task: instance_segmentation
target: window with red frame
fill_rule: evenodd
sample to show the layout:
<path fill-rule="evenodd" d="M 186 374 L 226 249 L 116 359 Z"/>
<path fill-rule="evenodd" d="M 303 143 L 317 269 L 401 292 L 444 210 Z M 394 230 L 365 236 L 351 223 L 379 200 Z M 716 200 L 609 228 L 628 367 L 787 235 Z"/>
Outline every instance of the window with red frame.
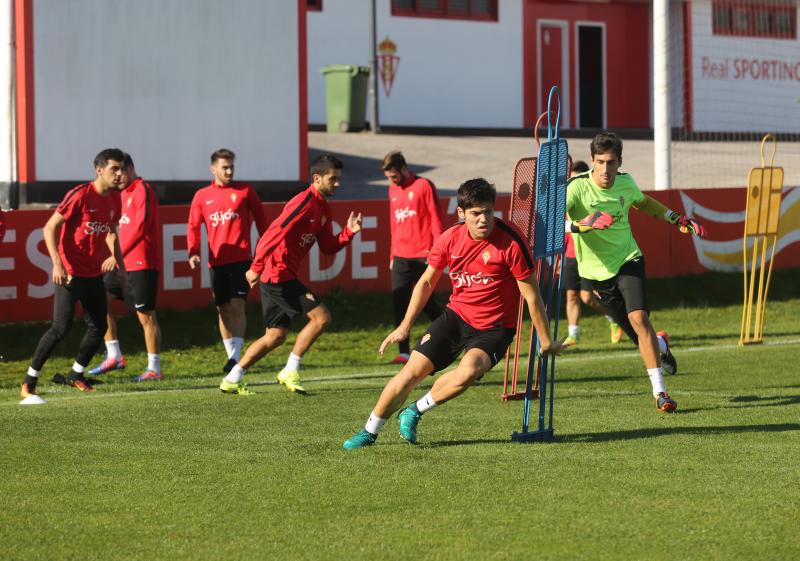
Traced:
<path fill-rule="evenodd" d="M 497 0 L 391 0 L 392 16 L 420 17 L 490 21 L 497 21 Z"/>
<path fill-rule="evenodd" d="M 307 11 L 322 11 L 322 6 L 323 0 L 306 0 L 307 7 Z"/>
<path fill-rule="evenodd" d="M 762 1 L 713 0 L 713 35 L 722 35 L 782 39 L 797 39 L 797 11 L 796 2 L 784 0 Z"/>

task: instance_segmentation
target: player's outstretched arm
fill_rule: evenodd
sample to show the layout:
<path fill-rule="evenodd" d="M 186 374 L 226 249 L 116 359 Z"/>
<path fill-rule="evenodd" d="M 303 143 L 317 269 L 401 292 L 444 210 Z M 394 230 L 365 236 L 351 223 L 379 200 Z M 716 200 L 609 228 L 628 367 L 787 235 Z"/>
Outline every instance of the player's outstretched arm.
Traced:
<path fill-rule="evenodd" d="M 579 221 L 565 221 L 565 233 L 585 233 L 594 230 L 604 230 L 609 228 L 613 223 L 613 218 L 609 213 L 598 211 L 588 215 Z"/>
<path fill-rule="evenodd" d="M 562 342 L 552 340 L 550 336 L 549 325 L 546 314 L 545 307 L 536 283 L 535 273 L 533 273 L 526 279 L 517 281 L 520 292 L 525 300 L 536 331 L 540 346 L 540 352 L 549 354 L 558 355 L 564 350 Z"/>
<path fill-rule="evenodd" d="M 691 233 L 702 238 L 707 237 L 707 231 L 700 223 L 678 212 L 667 209 L 663 218 L 669 223 L 678 226 L 679 230 L 684 234 Z"/>
<path fill-rule="evenodd" d="M 398 327 L 387 336 L 382 343 L 378 351 L 382 355 L 388 346 L 402 341 L 408 338 L 410 330 L 416 319 L 426 305 L 432 294 L 435 287 L 442 275 L 442 270 L 436 269 L 429 265 L 415 286 L 404 318 Z"/>
<path fill-rule="evenodd" d="M 645 195 L 644 201 L 637 206 L 637 209 L 657 218 L 660 218 L 669 223 L 677 226 L 682 233 L 691 233 L 705 239 L 707 234 L 705 228 L 698 222 L 676 211 L 671 210 L 655 199 L 649 196 Z"/>

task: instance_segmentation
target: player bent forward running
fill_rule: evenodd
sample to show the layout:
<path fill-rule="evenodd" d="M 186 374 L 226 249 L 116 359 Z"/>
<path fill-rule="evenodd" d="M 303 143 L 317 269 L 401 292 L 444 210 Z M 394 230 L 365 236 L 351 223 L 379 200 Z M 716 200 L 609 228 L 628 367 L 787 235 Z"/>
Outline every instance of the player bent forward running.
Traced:
<path fill-rule="evenodd" d="M 638 347 L 649 376 L 657 409 L 663 412 L 674 412 L 678 405 L 669 395 L 662 376 L 662 368 L 671 375 L 677 371 L 677 364 L 670 350 L 668 334 L 663 331 L 656 333 L 650 321 L 645 292 L 645 269 L 644 258 L 633 236 L 628 218 L 631 207 L 678 226 L 683 233 L 691 232 L 705 238 L 705 230 L 700 224 L 677 212 L 670 210 L 654 199 L 642 193 L 630 175 L 618 171 L 622 161 L 622 142 L 615 133 L 603 132 L 596 135 L 590 144 L 593 169 L 570 179 L 567 189 L 566 205 L 569 218 L 573 221 L 572 228 L 580 277 L 590 280 L 593 291 L 614 319 Z"/>
<path fill-rule="evenodd" d="M 278 381 L 293 392 L 306 393 L 300 381 L 299 369 L 302 356 L 330 323 L 332 318 L 328 309 L 315 295 L 298 280 L 298 267 L 316 241 L 325 254 L 334 254 L 347 246 L 361 229 L 362 217 L 351 212 L 345 227 L 338 236 L 333 234 L 331 210 L 327 201 L 339 188 L 343 164 L 333 156 L 322 154 L 314 161 L 310 170 L 312 185 L 289 201 L 279 216 L 271 224 L 258 243 L 255 257 L 245 276 L 251 287 L 261 281 L 261 297 L 265 334 L 249 346 L 240 360 L 221 381 L 220 391 L 243 395 L 252 394 L 241 380 L 246 370 L 285 341 L 292 318 L 302 313 L 310 320 L 298 334 L 285 368 L 278 375 Z"/>
<path fill-rule="evenodd" d="M 415 287 L 405 317 L 401 323 L 381 344 L 380 351 L 408 337 L 410 328 L 430 297 L 445 268 L 449 266 L 452 294 L 444 313 L 434 321 L 413 350 L 407 363 L 386 385 L 363 430 L 344 442 L 344 449 L 355 449 L 372 445 L 389 417 L 405 403 L 412 390 L 428 376 L 443 369 L 465 351 L 457 367 L 438 378 L 428 393 L 399 414 L 400 436 L 413 445 L 417 440 L 417 426 L 422 415 L 432 408 L 458 396 L 496 364 L 504 355 L 515 334 L 519 294 L 524 297 L 539 338 L 541 353 L 559 354 L 562 348 L 561 344 L 551 341 L 545 310 L 535 279 L 534 262 L 524 238 L 509 223 L 494 217 L 495 188 L 483 178 L 468 180 L 459 187 L 457 199 L 460 222 L 443 233 L 434 244 L 428 256 L 428 266 Z"/>

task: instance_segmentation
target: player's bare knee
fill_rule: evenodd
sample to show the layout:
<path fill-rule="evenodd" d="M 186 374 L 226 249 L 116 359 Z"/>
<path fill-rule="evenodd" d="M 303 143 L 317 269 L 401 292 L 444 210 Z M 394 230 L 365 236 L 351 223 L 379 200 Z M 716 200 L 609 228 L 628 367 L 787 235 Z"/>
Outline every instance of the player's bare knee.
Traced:
<path fill-rule="evenodd" d="M 594 295 L 590 292 L 586 291 L 581 291 L 580 294 L 580 298 L 582 303 L 586 305 L 591 305 L 594 299 Z"/>
<path fill-rule="evenodd" d="M 647 312 L 643 310 L 636 310 L 629 313 L 628 318 L 633 328 L 636 332 L 638 334 L 648 331 L 652 329 Z"/>
<path fill-rule="evenodd" d="M 286 341 L 288 334 L 288 330 L 286 329 L 277 328 L 271 327 L 273 328 L 267 328 L 263 337 L 261 338 L 262 342 L 270 346 L 271 347 L 275 347 L 281 345 Z"/>
<path fill-rule="evenodd" d="M 157 321 L 156 316 L 154 311 L 141 312 L 137 311 L 137 316 L 140 323 L 143 327 L 152 327 L 157 325 Z"/>
<path fill-rule="evenodd" d="M 317 323 L 320 329 L 323 330 L 328 329 L 332 322 L 332 316 L 328 310 L 326 309 L 322 315 L 321 313 L 317 320 Z"/>

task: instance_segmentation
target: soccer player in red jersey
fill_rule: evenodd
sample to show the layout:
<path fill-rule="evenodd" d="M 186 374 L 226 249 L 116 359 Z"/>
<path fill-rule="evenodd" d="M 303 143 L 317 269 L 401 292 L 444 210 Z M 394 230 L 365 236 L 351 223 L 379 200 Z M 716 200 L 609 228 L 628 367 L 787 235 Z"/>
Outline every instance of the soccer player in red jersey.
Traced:
<path fill-rule="evenodd" d="M 233 182 L 235 153 L 225 148 L 215 151 L 211 156 L 212 183 L 196 192 L 191 205 L 187 235 L 190 268 L 195 269 L 200 263 L 201 225 L 205 224 L 209 246 L 209 263 L 212 289 L 218 313 L 220 334 L 227 354 L 227 361 L 223 367 L 223 372 L 227 373 L 239 359 L 243 344 L 246 325 L 245 304 L 250 287 L 244 276 L 252 259 L 250 239 L 251 226 L 254 221 L 259 236 L 263 234 L 268 225 L 259 197 L 249 184 Z"/>
<path fill-rule="evenodd" d="M 435 186 L 427 179 L 414 175 L 409 169 L 402 153 L 398 151 L 387 154 L 383 161 L 384 176 L 389 180 L 389 198 L 391 243 L 390 264 L 395 327 L 400 324 L 407 310 L 413 288 L 425 270 L 427 257 L 434 242 L 442 233 L 442 220 Z M 410 353 L 409 339 L 398 342 L 399 354 L 390 362 L 403 365 L 408 360 Z M 424 310 L 432 321 L 443 312 L 433 296 L 425 305 Z"/>
<path fill-rule="evenodd" d="M 438 238 L 428 256 L 428 266 L 414 289 L 409 307 L 403 321 L 380 345 L 381 353 L 391 344 L 407 338 L 411 327 L 432 293 L 445 268 L 449 269 L 453 291 L 445 312 L 434 321 L 414 349 L 407 363 L 386 385 L 364 428 L 344 443 L 345 449 L 354 449 L 372 445 L 389 417 L 404 404 L 413 389 L 427 377 L 445 368 L 464 351 L 457 367 L 438 378 L 429 392 L 403 410 L 399 415 L 401 436 L 413 445 L 417 439 L 417 425 L 423 413 L 458 396 L 502 359 L 515 334 L 519 294 L 524 297 L 537 332 L 542 353 L 559 354 L 562 349 L 561 343 L 551 341 L 546 313 L 537 285 L 533 260 L 528 245 L 516 228 L 494 216 L 495 188 L 483 178 L 468 180 L 460 186 L 457 196 L 459 217 L 462 222 L 451 227 Z"/>
<path fill-rule="evenodd" d="M 303 355 L 331 322 L 331 314 L 319 298 L 298 280 L 298 267 L 316 241 L 323 253 L 333 254 L 344 248 L 361 229 L 362 217 L 351 212 L 344 229 L 337 235 L 333 233 L 331 212 L 327 199 L 335 194 L 339 187 L 343 164 L 333 156 L 323 154 L 316 158 L 311 167 L 312 184 L 290 200 L 259 241 L 254 259 L 245 276 L 252 287 L 261 280 L 261 297 L 265 334 L 249 346 L 243 356 L 222 381 L 219 388 L 224 392 L 247 395 L 251 393 L 242 381 L 243 375 L 248 368 L 285 341 L 291 319 L 302 313 L 310 320 L 298 334 L 285 368 L 278 375 L 278 381 L 293 392 L 305 393 L 299 374 L 300 363 Z"/>
<path fill-rule="evenodd" d="M 116 149 L 104 149 L 94 159 L 96 178 L 91 182 L 77 186 L 68 192 L 43 229 L 44 241 L 53 264 L 52 277 L 54 284 L 54 317 L 52 325 L 39 341 L 26 376 L 21 386 L 20 394 L 25 403 L 43 402 L 35 393 L 40 372 L 55 346 L 66 336 L 72 325 L 76 303 L 81 302 L 87 327 L 71 371 L 66 379 L 68 384 L 84 392 L 94 390 L 84 377 L 84 371 L 99 347 L 107 327 L 106 322 L 107 305 L 102 276 L 120 266 L 119 274 L 125 276 L 125 271 L 116 231 L 120 215 L 120 199 L 112 194 L 122 182 L 122 169 L 123 151 Z"/>
<path fill-rule="evenodd" d="M 160 356 L 161 333 L 155 310 L 158 288 L 160 256 L 158 238 L 158 198 L 150 185 L 137 175 L 134 163 L 130 155 L 126 153 L 123 160 L 123 178 L 121 196 L 122 214 L 119 221 L 119 240 L 128 280 L 127 287 L 123 287 L 116 272 L 106 273 L 104 280 L 109 302 L 115 299 L 123 300 L 134 310 L 143 329 L 148 360 L 145 372 L 134 378 L 134 381 L 162 380 L 163 376 L 161 371 Z M 124 368 L 126 364 L 119 345 L 115 318 L 110 308 L 107 316 L 108 328 L 105 335 L 106 357 L 101 364 L 89 371 L 89 375 L 98 375 L 113 370 Z"/>
<path fill-rule="evenodd" d="M 0 241 L 1 243 L 4 238 L 6 230 L 6 219 L 5 210 L 4 212 L 2 208 L 0 208 Z"/>

